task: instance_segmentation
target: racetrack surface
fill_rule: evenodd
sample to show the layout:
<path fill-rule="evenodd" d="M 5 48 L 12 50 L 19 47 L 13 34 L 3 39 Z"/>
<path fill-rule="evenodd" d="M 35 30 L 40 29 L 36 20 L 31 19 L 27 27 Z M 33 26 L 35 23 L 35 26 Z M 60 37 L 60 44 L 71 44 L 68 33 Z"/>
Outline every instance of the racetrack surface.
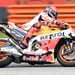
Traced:
<path fill-rule="evenodd" d="M 0 75 L 75 75 L 75 67 L 63 67 L 59 65 L 61 64 L 57 64 L 53 65 L 55 64 L 49 65 L 42 65 L 30 66 L 30 65 L 25 63 L 19 64 L 12 63 L 12 64 L 7 67 L 3 68 L 0 68 Z"/>

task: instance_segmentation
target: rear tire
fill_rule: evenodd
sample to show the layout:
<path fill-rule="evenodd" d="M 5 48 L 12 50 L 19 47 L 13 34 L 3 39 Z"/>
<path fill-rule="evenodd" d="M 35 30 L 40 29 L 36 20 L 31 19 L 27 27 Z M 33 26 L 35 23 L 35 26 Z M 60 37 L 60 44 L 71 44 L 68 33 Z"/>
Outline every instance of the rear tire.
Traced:
<path fill-rule="evenodd" d="M 1 53 L 5 54 L 3 53 L 5 52 L 0 52 L 0 68 L 8 66 L 12 61 L 12 58 L 11 57 L 7 55 L 3 57 L 1 54 Z"/>

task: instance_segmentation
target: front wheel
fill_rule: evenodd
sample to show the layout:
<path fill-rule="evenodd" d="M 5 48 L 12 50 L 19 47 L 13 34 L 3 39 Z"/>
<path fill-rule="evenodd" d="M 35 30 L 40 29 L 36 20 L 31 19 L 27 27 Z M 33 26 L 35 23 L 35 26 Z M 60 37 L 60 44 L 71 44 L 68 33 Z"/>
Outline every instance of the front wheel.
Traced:
<path fill-rule="evenodd" d="M 9 55 L 8 57 L 8 54 L 4 52 L 0 52 L 0 68 L 8 66 L 12 61 L 12 59 Z"/>
<path fill-rule="evenodd" d="M 62 44 L 57 53 L 57 59 L 59 63 L 63 66 L 69 67 L 70 66 L 75 66 L 75 51 L 73 47 L 71 50 L 70 45 L 64 44 Z"/>

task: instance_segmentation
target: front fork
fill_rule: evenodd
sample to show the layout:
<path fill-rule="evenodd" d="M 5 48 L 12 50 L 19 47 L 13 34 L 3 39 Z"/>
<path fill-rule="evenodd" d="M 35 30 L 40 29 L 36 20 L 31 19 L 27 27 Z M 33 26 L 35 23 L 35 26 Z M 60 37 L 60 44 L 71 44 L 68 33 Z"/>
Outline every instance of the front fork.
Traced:
<path fill-rule="evenodd" d="M 71 39 L 67 39 L 66 38 L 65 43 L 66 44 L 64 50 L 64 55 L 68 55 L 72 53 L 73 51 L 73 44 Z"/>
<path fill-rule="evenodd" d="M 66 54 L 68 54 L 68 55 L 74 52 L 74 47 L 75 41 L 73 39 L 70 39 L 66 40 L 66 48 L 67 46 L 66 50 Z"/>

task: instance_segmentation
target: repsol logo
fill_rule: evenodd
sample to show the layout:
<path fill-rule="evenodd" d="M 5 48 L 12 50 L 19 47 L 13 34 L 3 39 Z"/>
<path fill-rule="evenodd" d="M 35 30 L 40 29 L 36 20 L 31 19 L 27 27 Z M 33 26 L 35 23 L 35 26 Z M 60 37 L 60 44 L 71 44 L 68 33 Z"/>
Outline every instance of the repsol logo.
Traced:
<path fill-rule="evenodd" d="M 53 39 L 57 37 L 60 37 L 65 36 L 64 33 L 65 32 L 61 32 L 53 34 L 42 36 L 41 35 L 40 40 L 47 39 Z"/>

